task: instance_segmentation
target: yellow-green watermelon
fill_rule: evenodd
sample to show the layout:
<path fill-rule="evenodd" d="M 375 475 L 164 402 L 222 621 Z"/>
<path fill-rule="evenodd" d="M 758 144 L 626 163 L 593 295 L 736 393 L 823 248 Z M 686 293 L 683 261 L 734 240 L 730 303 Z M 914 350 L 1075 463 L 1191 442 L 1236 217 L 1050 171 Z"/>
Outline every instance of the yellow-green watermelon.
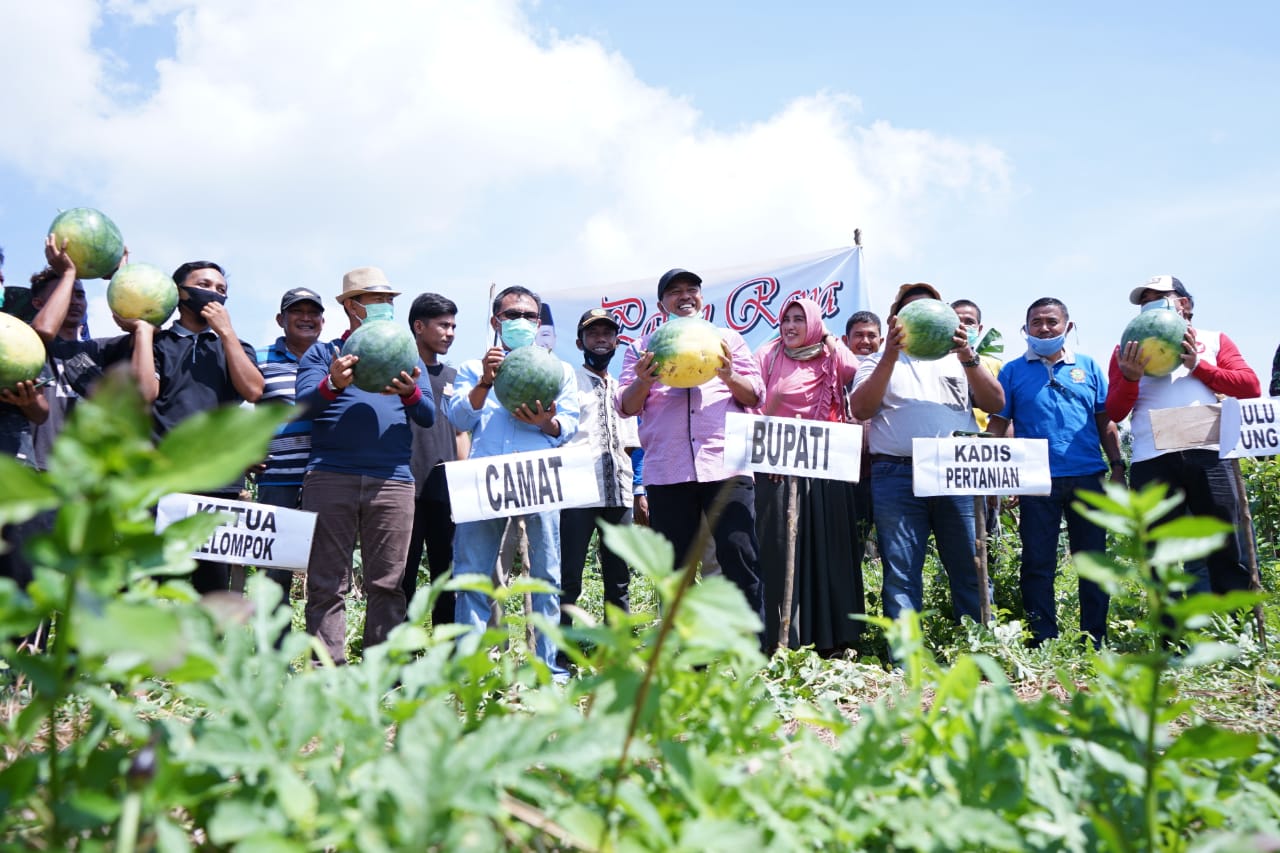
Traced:
<path fill-rule="evenodd" d="M 1187 322 L 1174 310 L 1161 308 L 1143 311 L 1130 321 L 1122 334 L 1121 345 L 1122 350 L 1129 342 L 1137 341 L 1140 345 L 1140 356 L 1148 359 L 1144 374 L 1153 377 L 1167 376 L 1178 367 L 1183 353 L 1183 340 L 1188 327 Z"/>
<path fill-rule="evenodd" d="M 177 305 L 179 297 L 178 290 L 171 276 L 162 269 L 152 264 L 138 262 L 122 265 L 112 277 L 107 287 L 107 302 L 114 314 L 127 319 L 142 319 L 158 327 L 172 314 Z"/>
<path fill-rule="evenodd" d="M 353 368 L 353 383 L 360 389 L 375 393 L 380 392 L 403 372 L 411 375 L 419 359 L 419 355 L 414 337 L 407 327 L 391 320 L 365 321 L 348 337 L 342 348 L 343 355 L 356 355 L 359 359 Z"/>
<path fill-rule="evenodd" d="M 123 256 L 124 242 L 120 230 L 112 220 L 96 209 L 83 207 L 61 211 L 51 224 L 49 230 L 56 238 L 60 249 L 66 240 L 68 254 L 75 264 L 78 277 L 85 279 L 109 277 L 115 272 Z"/>
<path fill-rule="evenodd" d="M 46 356 L 44 344 L 34 330 L 25 322 L 8 314 L 0 313 L 0 389 L 12 389 L 20 382 L 33 380 L 38 377 L 45 362 Z"/>
<path fill-rule="evenodd" d="M 939 300 L 926 298 L 913 301 L 899 311 L 896 317 L 904 330 L 904 335 L 902 348 L 910 357 L 924 361 L 938 360 L 948 354 L 954 347 L 953 337 L 960 324 L 958 316 L 950 306 Z"/>
<path fill-rule="evenodd" d="M 658 380 L 671 387 L 688 388 L 699 386 L 712 378 L 722 362 L 723 350 L 721 333 L 714 325 L 700 317 L 675 317 L 667 320 L 648 340 L 647 349 L 654 354 Z"/>
<path fill-rule="evenodd" d="M 542 404 L 543 411 L 549 409 L 561 391 L 563 382 L 563 370 L 561 361 L 545 348 L 535 343 L 517 348 L 507 353 L 495 376 L 494 391 L 499 402 L 513 415 L 523 404 L 536 412 L 538 402 Z"/>

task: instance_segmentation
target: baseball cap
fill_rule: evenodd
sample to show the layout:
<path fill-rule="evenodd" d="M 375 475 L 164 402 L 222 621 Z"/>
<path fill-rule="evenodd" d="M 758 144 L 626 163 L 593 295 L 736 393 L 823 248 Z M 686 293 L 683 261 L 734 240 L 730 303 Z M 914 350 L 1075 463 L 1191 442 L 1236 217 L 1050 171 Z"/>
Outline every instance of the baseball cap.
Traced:
<path fill-rule="evenodd" d="M 922 293 L 935 300 L 942 300 L 938 290 L 930 284 L 923 282 L 905 283 L 900 286 L 896 296 L 889 312 L 890 316 L 896 315 L 900 310 L 903 300 L 908 296 L 917 293 Z"/>
<path fill-rule="evenodd" d="M 696 285 L 701 285 L 702 281 L 701 277 L 687 270 L 679 268 L 673 268 L 664 273 L 659 281 L 657 290 L 658 298 L 660 301 L 667 288 L 678 281 L 688 281 Z"/>
<path fill-rule="evenodd" d="M 1130 292 L 1129 301 L 1135 305 L 1140 305 L 1142 293 L 1146 290 L 1150 290 L 1162 292 L 1172 292 L 1181 297 L 1190 299 L 1191 295 L 1179 279 L 1170 275 L 1159 275 L 1149 278 L 1146 283 L 1135 288 Z"/>
<path fill-rule="evenodd" d="M 314 302 L 322 313 L 324 309 L 322 299 L 318 294 L 311 290 L 303 287 L 291 289 L 284 294 L 281 300 L 280 311 L 282 313 L 292 306 L 300 302 L 307 301 Z"/>
<path fill-rule="evenodd" d="M 620 331 L 620 325 L 610 312 L 602 308 L 597 307 L 589 310 L 583 313 L 579 321 L 577 328 L 579 335 L 589 326 L 597 322 L 606 322 L 613 326 L 616 330 Z"/>

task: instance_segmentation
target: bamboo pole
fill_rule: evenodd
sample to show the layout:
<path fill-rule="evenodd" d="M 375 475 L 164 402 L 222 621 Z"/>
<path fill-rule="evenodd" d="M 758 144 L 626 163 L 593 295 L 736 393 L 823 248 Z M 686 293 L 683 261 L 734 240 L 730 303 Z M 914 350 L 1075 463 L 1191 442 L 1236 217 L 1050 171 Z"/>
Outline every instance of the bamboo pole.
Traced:
<path fill-rule="evenodd" d="M 1254 524 L 1239 459 L 1230 459 L 1230 465 L 1235 483 L 1240 509 L 1242 526 L 1244 530 L 1244 548 L 1250 575 L 1250 589 L 1255 592 L 1262 592 L 1257 559 Z M 1258 602 L 1252 607 L 1260 643 L 1265 654 L 1267 648 L 1267 641 L 1262 603 Z"/>
<path fill-rule="evenodd" d="M 980 617 L 983 625 L 990 625 L 992 619 L 989 586 L 986 515 L 986 496 L 974 496 L 975 534 L 975 565 L 980 597 Z"/>
<path fill-rule="evenodd" d="M 798 484 L 796 476 L 787 476 L 787 526 L 785 571 L 782 610 L 777 648 L 789 648 L 789 639 L 794 591 L 798 518 Z"/>

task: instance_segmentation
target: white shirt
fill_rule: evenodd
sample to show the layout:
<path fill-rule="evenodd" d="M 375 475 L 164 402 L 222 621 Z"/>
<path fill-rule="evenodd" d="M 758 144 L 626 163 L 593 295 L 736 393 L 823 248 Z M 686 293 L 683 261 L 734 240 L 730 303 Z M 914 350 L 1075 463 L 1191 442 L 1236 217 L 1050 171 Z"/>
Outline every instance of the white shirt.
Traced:
<path fill-rule="evenodd" d="M 912 439 L 918 437 L 950 437 L 954 431 L 976 431 L 977 427 L 972 408 L 969 384 L 962 365 L 951 355 L 932 361 L 920 361 L 900 352 L 879 409 L 866 422 L 870 453 L 906 457 L 912 456 Z M 863 359 L 854 380 L 854 388 L 867 380 L 884 355 L 877 351 Z"/>
<path fill-rule="evenodd" d="M 599 482 L 602 500 L 595 506 L 630 507 L 633 499 L 633 469 L 628 449 L 640 446 L 635 418 L 620 417 L 615 402 L 620 389 L 617 380 L 609 374 L 602 378 L 583 366 L 576 369 L 580 413 L 578 431 L 566 447 L 590 446 L 595 452 L 596 475 Z"/>

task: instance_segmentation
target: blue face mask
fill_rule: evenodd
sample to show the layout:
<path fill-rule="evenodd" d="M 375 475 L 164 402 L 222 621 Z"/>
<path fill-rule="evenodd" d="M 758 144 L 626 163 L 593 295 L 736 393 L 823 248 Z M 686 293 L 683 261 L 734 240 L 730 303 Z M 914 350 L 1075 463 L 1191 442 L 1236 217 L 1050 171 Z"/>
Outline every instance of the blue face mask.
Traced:
<path fill-rule="evenodd" d="M 502 341 L 508 349 L 512 350 L 532 344 L 534 341 L 538 326 L 532 321 L 520 318 L 503 320 L 500 327 L 500 334 Z"/>
<path fill-rule="evenodd" d="M 1159 309 L 1176 310 L 1173 300 L 1168 297 L 1164 297 L 1144 304 L 1140 308 L 1140 313 Z"/>
<path fill-rule="evenodd" d="M 1041 357 L 1045 357 L 1053 355 L 1063 349 L 1066 337 L 1066 331 L 1062 334 L 1051 338 L 1041 338 L 1029 335 L 1026 335 L 1026 339 L 1032 352 Z"/>
<path fill-rule="evenodd" d="M 966 326 L 966 332 L 968 344 L 971 349 L 976 349 L 981 339 L 981 326 Z"/>
<path fill-rule="evenodd" d="M 392 321 L 394 312 L 393 305 L 389 303 L 377 303 L 364 306 L 366 314 L 364 322 Z"/>

